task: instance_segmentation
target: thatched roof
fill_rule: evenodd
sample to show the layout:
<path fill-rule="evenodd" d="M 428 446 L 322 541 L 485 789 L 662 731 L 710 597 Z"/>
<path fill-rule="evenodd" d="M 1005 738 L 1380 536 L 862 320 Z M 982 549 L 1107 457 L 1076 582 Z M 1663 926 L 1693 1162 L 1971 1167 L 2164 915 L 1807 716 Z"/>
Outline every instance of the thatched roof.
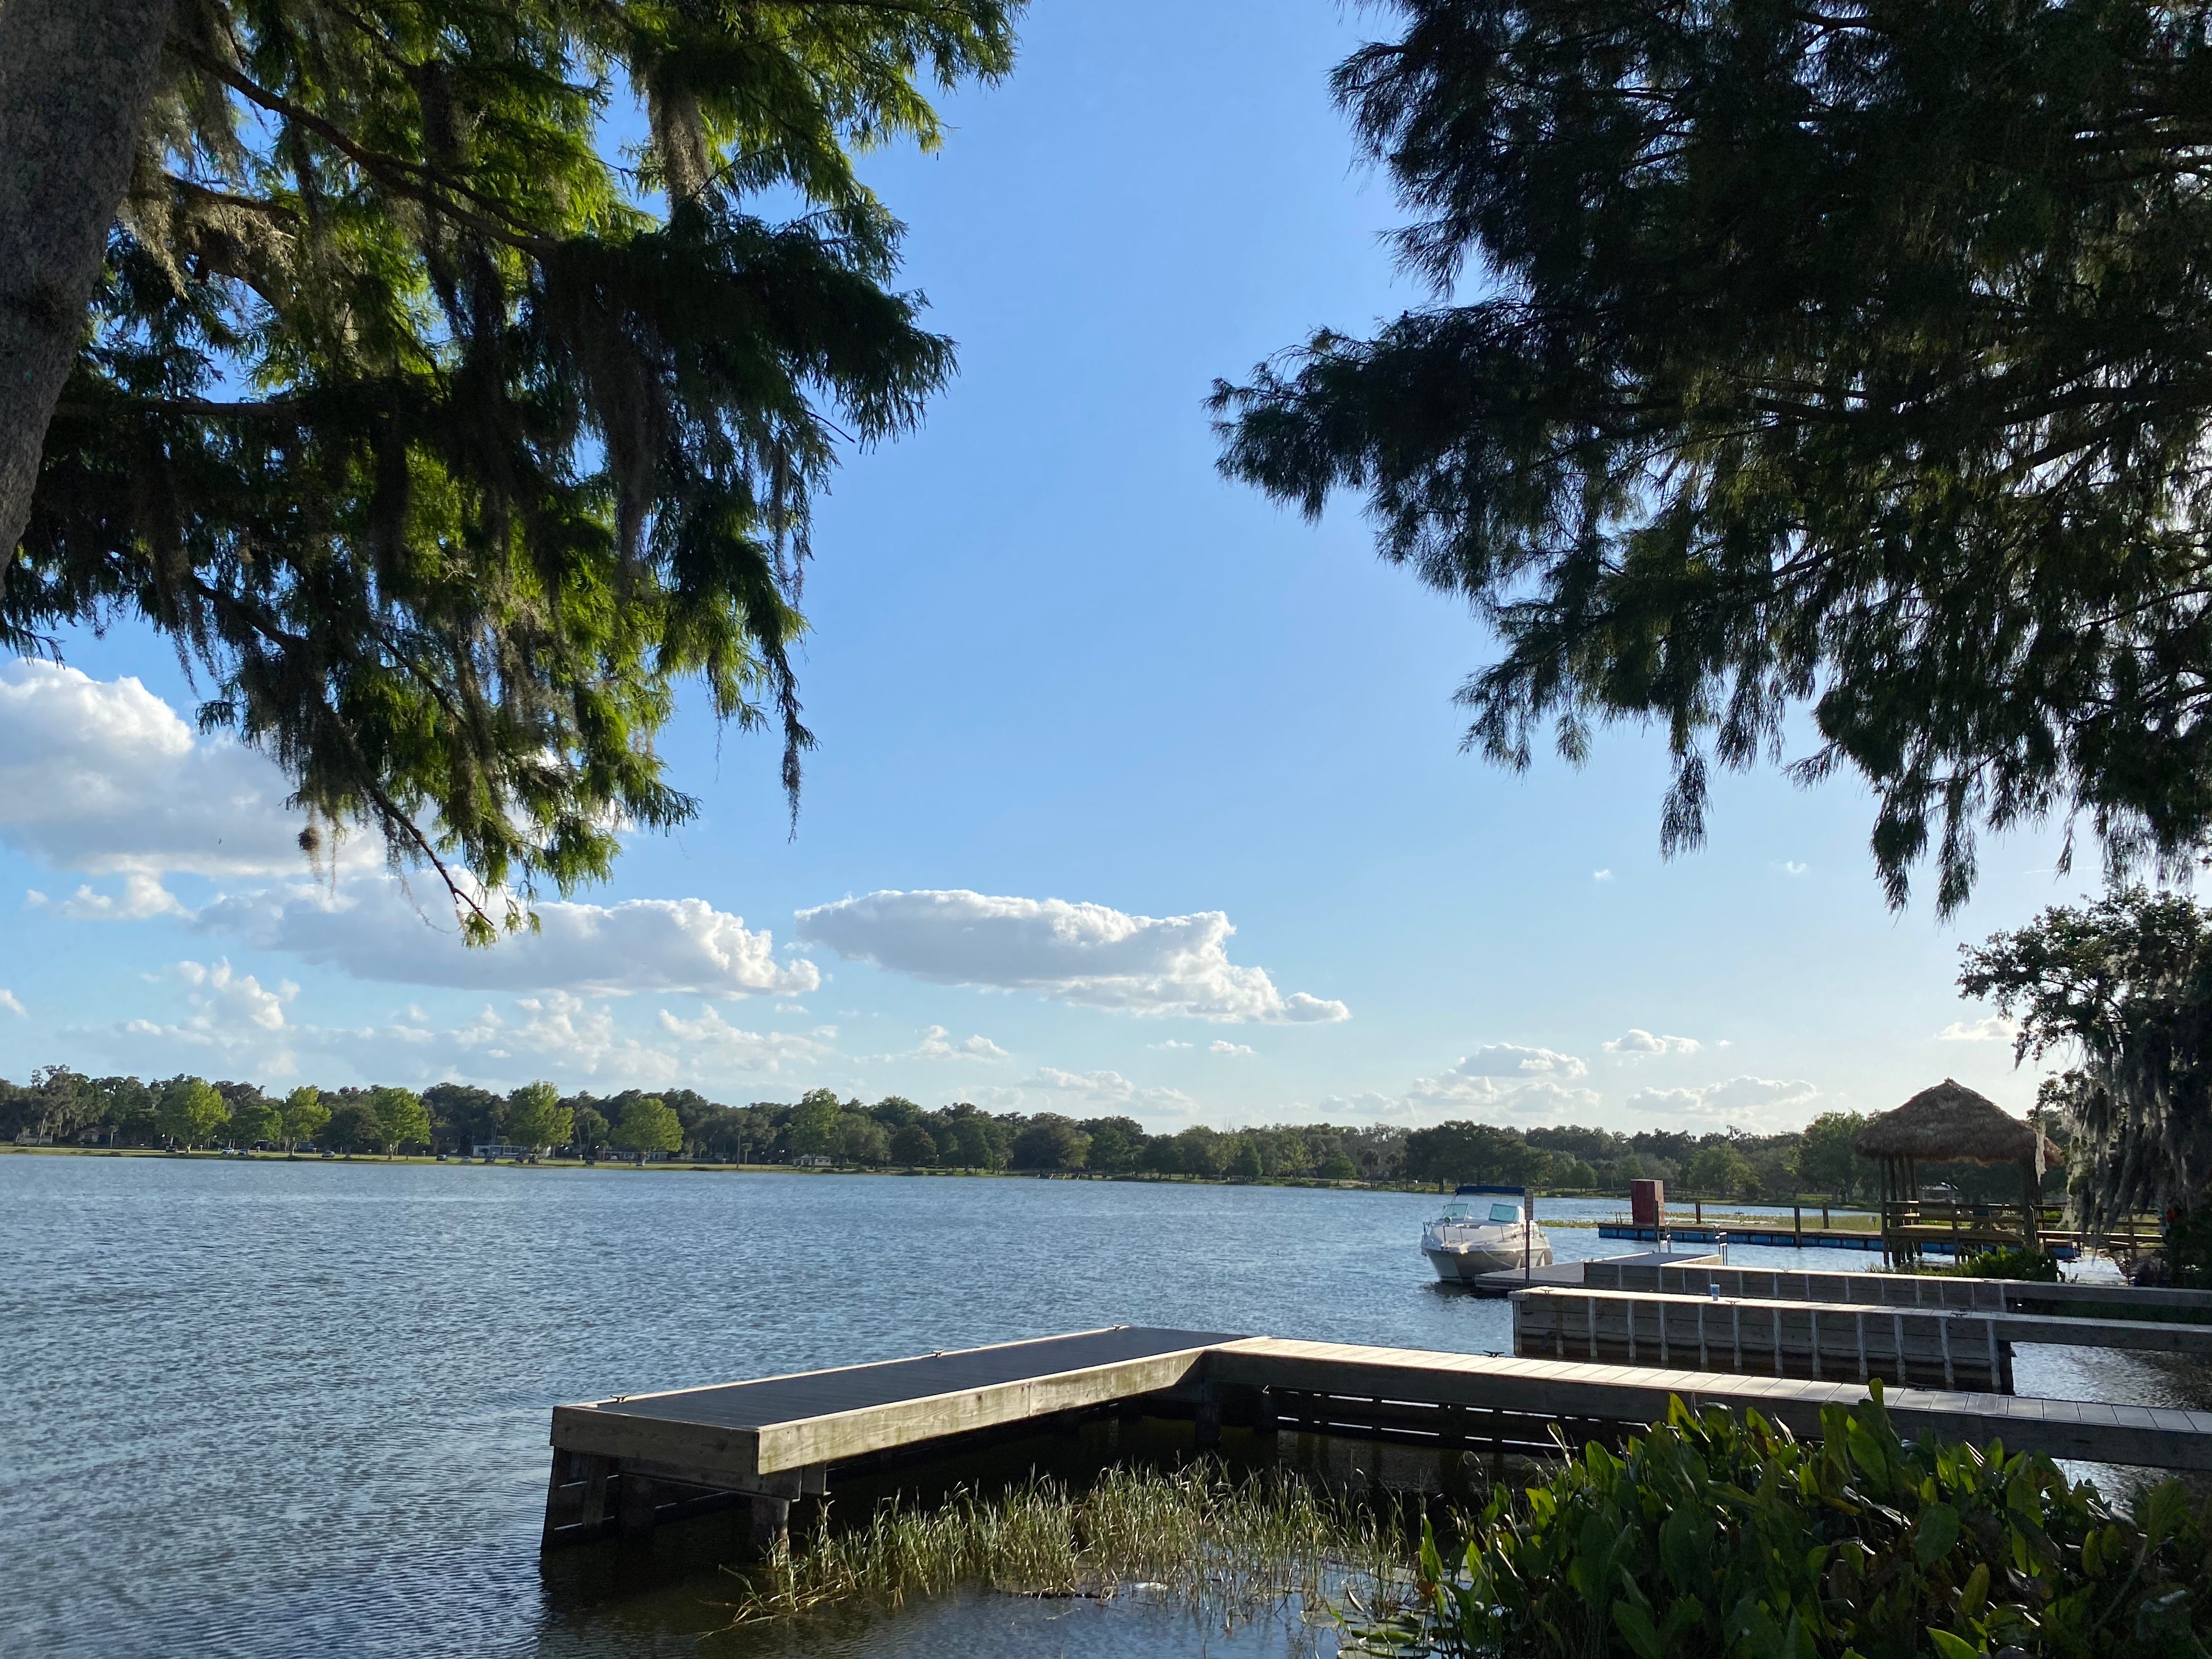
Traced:
<path fill-rule="evenodd" d="M 2061 1160 L 2060 1152 L 2031 1125 L 2013 1117 L 1981 1094 L 1948 1079 L 1920 1092 L 1895 1109 L 1874 1117 L 1855 1139 L 1856 1154 L 1868 1158 L 1910 1158 L 1919 1161 L 2020 1164 L 2033 1160 L 2038 1171 Z"/>

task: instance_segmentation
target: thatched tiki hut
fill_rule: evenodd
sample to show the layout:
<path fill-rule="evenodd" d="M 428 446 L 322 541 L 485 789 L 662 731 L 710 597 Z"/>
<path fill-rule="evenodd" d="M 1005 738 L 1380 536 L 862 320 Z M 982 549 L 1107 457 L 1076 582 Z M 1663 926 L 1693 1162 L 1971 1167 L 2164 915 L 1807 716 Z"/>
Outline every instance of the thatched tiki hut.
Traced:
<path fill-rule="evenodd" d="M 1942 1084 L 1922 1091 L 1897 1109 L 1873 1118 L 1856 1139 L 1855 1152 L 1880 1164 L 1885 1251 L 1894 1264 L 1917 1261 L 1923 1243 L 1932 1238 L 1948 1238 L 1955 1247 L 2018 1243 L 2033 1249 L 2039 1243 L 2041 1176 L 2061 1155 L 2037 1128 L 2007 1114 L 1986 1097 L 1947 1078 Z M 2008 1215 L 1977 1213 L 1962 1230 L 1960 1215 L 1950 1213 L 1946 1226 L 1922 1212 L 1917 1166 L 1921 1162 L 2016 1165 L 2022 1176 L 2021 1206 L 2016 1227 Z"/>

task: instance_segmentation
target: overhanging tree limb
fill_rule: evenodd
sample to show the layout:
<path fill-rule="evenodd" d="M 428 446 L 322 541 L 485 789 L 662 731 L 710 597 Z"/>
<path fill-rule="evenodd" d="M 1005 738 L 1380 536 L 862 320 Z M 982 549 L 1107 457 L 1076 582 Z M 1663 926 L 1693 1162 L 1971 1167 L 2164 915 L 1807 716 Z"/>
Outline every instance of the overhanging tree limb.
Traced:
<path fill-rule="evenodd" d="M 13 580 L 0 595 L 0 645 L 47 650 L 75 624 L 135 614 L 170 635 L 214 687 L 203 709 L 278 759 L 311 821 L 374 825 L 397 858 L 437 869 L 472 936 L 484 933 L 482 895 L 564 889 L 605 876 L 620 846 L 611 824 L 667 828 L 697 809 L 667 778 L 653 742 L 684 683 L 700 685 L 718 717 L 781 729 L 787 790 L 808 744 L 791 664 L 811 500 L 839 459 L 833 433 L 868 442 L 908 428 L 952 368 L 951 343 L 922 327 L 919 298 L 894 290 L 900 227 L 852 173 L 850 150 L 902 136 L 931 143 L 939 130 L 922 80 L 996 79 L 1011 64 L 1015 0 L 945 0 L 910 8 L 757 0 L 742 7 L 569 0 L 178 0 L 123 204 L 94 215 L 106 252 L 90 310 L 68 332 L 73 376 L 54 409 Z M 672 213 L 631 186 L 673 175 L 665 155 L 617 165 L 607 90 L 663 76 L 697 107 L 667 139 L 697 149 L 699 188 Z M 746 210 L 764 191 L 796 191 L 803 210 L 774 224 Z"/>

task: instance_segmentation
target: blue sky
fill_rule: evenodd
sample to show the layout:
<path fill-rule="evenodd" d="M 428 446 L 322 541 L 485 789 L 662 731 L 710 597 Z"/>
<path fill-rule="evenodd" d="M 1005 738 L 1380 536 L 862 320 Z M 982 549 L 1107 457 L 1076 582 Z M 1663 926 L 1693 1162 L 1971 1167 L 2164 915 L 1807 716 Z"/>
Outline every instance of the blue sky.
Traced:
<path fill-rule="evenodd" d="M 1042 0 L 1009 82 L 953 96 L 944 149 L 872 157 L 868 174 L 910 229 L 907 276 L 960 347 L 961 373 L 917 434 L 850 459 L 818 513 L 802 691 L 817 734 L 797 838 L 789 840 L 770 747 L 685 711 L 662 746 L 703 815 L 678 836 L 634 840 L 612 884 L 548 910 L 544 939 L 465 953 L 427 885 L 415 914 L 365 849 L 320 890 L 287 848 L 282 785 L 263 763 L 163 720 L 194 702 L 166 646 L 137 632 L 66 641 L 66 663 L 0 671 L 0 905 L 12 947 L 0 963 L 0 1073 L 40 1066 L 289 1080 L 694 1086 L 721 1100 L 790 1099 L 806 1086 L 1180 1124 L 1306 1119 L 1785 1127 L 1832 1106 L 1879 1110 L 1948 1074 L 2021 1111 L 2034 1092 L 1994 1024 L 1954 994 L 1957 947 L 2081 892 L 2093 872 L 2054 878 L 2055 833 L 1989 842 L 1975 902 L 1951 922 L 1886 909 L 1863 848 L 1872 805 L 1849 780 L 1802 792 L 1767 774 L 1721 781 L 1704 851 L 1665 863 L 1656 851 L 1665 757 L 1656 733 L 1613 732 L 1580 771 L 1548 758 L 1519 778 L 1462 755 L 1452 691 L 1490 647 L 1463 608 L 1379 563 L 1354 500 L 1312 526 L 1216 475 L 1205 393 L 1324 323 L 1355 331 L 1424 297 L 1395 273 L 1380 235 L 1397 217 L 1385 180 L 1360 167 L 1325 77 L 1373 18 L 1317 0 L 1097 6 Z"/>

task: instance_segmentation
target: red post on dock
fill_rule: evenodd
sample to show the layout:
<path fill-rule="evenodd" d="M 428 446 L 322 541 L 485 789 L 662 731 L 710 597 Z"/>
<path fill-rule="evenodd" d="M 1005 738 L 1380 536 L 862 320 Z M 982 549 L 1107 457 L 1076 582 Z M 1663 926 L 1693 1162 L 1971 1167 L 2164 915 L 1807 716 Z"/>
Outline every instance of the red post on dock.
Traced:
<path fill-rule="evenodd" d="M 1631 1182 L 1632 1224 L 1638 1227 L 1660 1227 L 1664 1222 L 1664 1185 L 1662 1181 L 1655 1179 L 1637 1179 Z"/>

